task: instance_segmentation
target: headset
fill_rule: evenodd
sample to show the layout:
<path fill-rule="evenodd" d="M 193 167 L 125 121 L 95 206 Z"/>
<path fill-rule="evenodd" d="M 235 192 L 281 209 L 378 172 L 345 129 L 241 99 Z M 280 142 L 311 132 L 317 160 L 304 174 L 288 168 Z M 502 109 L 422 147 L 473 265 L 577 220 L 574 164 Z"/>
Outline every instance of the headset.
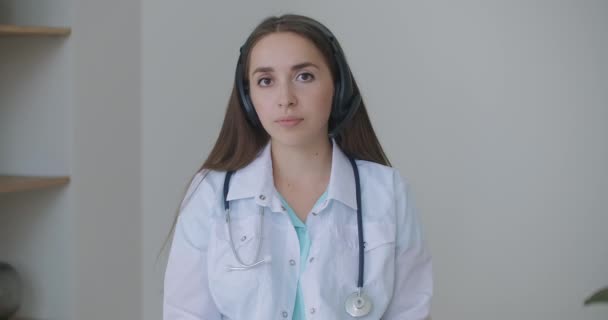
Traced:
<path fill-rule="evenodd" d="M 352 74 L 342 50 L 337 40 L 330 30 L 320 23 L 313 20 L 304 22 L 304 23 L 323 34 L 332 47 L 333 59 L 336 66 L 336 73 L 334 83 L 334 93 L 330 118 L 329 136 L 334 137 L 338 136 L 340 132 L 351 119 L 359 108 L 362 100 L 360 93 L 355 91 Z M 249 85 L 245 79 L 245 61 L 251 48 L 249 39 L 240 49 L 235 76 L 235 83 L 237 90 L 239 101 L 249 123 L 255 128 L 262 128 L 262 125 L 256 112 L 250 96 Z"/>

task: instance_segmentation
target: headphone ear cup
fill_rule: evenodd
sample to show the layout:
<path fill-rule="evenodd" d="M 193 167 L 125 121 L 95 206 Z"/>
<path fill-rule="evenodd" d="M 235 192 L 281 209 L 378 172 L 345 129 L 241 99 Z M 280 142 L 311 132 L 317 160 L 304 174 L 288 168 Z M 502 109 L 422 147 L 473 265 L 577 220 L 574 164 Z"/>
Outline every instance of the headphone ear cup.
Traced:
<path fill-rule="evenodd" d="M 339 120 L 342 117 L 340 116 L 342 112 L 341 110 L 342 102 L 343 95 L 341 85 L 341 81 L 337 80 L 339 81 L 335 81 L 334 86 L 334 93 L 332 101 L 332 105 L 331 118 L 334 122 Z"/>
<path fill-rule="evenodd" d="M 331 137 L 336 137 L 340 134 L 342 130 L 350 121 L 356 113 L 361 103 L 362 99 L 359 94 L 352 95 L 352 97 L 343 109 L 344 114 L 338 119 L 333 121 L 333 123 L 329 130 L 330 130 L 329 135 Z"/>
<path fill-rule="evenodd" d="M 336 51 L 337 49 L 334 45 L 334 58 L 336 62 L 337 66 L 336 79 L 334 83 L 334 95 L 332 101 L 332 110 L 331 117 L 336 127 L 340 123 L 344 116 L 344 101 L 346 92 L 344 87 L 345 81 L 344 67 L 341 61 L 338 53 Z"/>
<path fill-rule="evenodd" d="M 246 111 L 246 115 L 251 125 L 255 128 L 261 128 L 262 126 L 250 96 L 248 88 L 247 87 L 242 103 Z"/>
<path fill-rule="evenodd" d="M 256 111 L 250 97 L 249 91 L 249 87 L 245 80 L 244 70 L 244 66 L 241 62 L 241 57 L 240 55 L 237 64 L 237 69 L 235 75 L 235 83 L 237 90 L 237 95 L 242 109 L 245 114 L 248 121 L 254 128 L 261 128 L 262 126 Z"/>
<path fill-rule="evenodd" d="M 343 127 L 345 123 L 349 121 L 355 113 L 360 105 L 361 99 L 360 95 L 355 93 L 352 79 L 352 75 L 338 44 L 334 42 L 334 56 L 337 66 L 337 79 L 335 83 L 335 88 L 332 109 L 330 132 L 330 136 L 336 136 Z"/>

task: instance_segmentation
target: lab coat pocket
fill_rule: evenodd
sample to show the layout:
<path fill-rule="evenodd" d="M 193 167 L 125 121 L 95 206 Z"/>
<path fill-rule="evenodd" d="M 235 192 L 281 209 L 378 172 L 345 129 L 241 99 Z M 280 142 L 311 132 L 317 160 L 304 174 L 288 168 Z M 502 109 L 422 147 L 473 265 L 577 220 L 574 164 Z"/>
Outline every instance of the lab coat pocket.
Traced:
<path fill-rule="evenodd" d="M 375 314 L 385 309 L 392 295 L 395 269 L 396 224 L 390 223 L 364 222 L 364 289 L 369 296 L 374 296 L 375 311 L 371 313 L 369 319 L 378 319 L 382 313 Z M 357 226 L 344 226 L 338 230 L 337 234 L 342 247 L 338 254 L 338 265 L 342 271 L 338 274 L 338 278 L 341 283 L 343 299 L 356 290 L 358 278 L 359 244 Z"/>
<path fill-rule="evenodd" d="M 247 253 L 241 251 L 245 251 L 241 247 L 248 246 L 254 240 L 260 237 L 255 230 L 251 230 L 251 226 L 243 226 L 243 225 L 251 222 L 241 222 L 237 223 L 233 222 L 230 225 L 226 224 L 225 225 L 224 235 L 223 240 L 228 242 L 228 243 L 232 242 L 236 251 L 239 252 L 239 255 L 247 255 Z M 249 220 L 254 220 L 252 219 L 246 219 Z"/>
<path fill-rule="evenodd" d="M 392 223 L 387 223 L 369 222 L 364 224 L 363 228 L 364 250 L 366 254 L 382 246 L 389 245 L 394 245 L 396 240 L 395 233 L 396 235 L 396 226 Z M 342 227 L 342 229 L 338 231 L 341 240 L 349 250 L 356 250 L 358 253 L 359 247 L 358 227 L 356 226 L 347 225 Z"/>
<path fill-rule="evenodd" d="M 233 264 L 240 264 L 239 259 L 245 264 L 251 264 L 256 257 L 258 250 L 258 248 L 261 249 L 261 243 L 260 224 L 263 222 L 260 216 L 250 216 L 237 219 L 232 219 L 230 223 L 222 222 L 217 228 L 216 233 L 220 242 L 219 247 L 228 247 L 228 260 L 231 260 L 229 256 L 232 256 Z M 232 246 L 238 255 L 238 259 L 235 257 Z"/>
<path fill-rule="evenodd" d="M 232 220 L 229 225 L 224 221 L 218 224 L 215 231 L 217 236 L 213 244 L 209 246 L 209 266 L 210 288 L 216 298 L 216 302 L 221 311 L 223 305 L 227 308 L 236 305 L 249 305 L 256 301 L 256 294 L 268 266 L 264 263 L 251 267 L 243 267 L 264 259 L 264 255 L 262 238 L 259 232 L 260 217 L 256 216 Z"/>

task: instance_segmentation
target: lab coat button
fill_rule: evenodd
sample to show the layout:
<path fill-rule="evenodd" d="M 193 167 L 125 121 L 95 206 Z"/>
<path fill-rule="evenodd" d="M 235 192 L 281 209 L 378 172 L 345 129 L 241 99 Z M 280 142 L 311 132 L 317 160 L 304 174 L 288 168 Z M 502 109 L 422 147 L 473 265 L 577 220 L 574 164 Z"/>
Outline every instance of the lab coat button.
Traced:
<path fill-rule="evenodd" d="M 247 236 L 242 236 L 241 240 L 242 242 L 246 240 L 247 238 Z"/>
<path fill-rule="evenodd" d="M 310 311 L 311 314 L 313 314 L 317 311 L 316 310 L 315 308 L 311 308 Z"/>
<path fill-rule="evenodd" d="M 286 208 L 283 206 L 281 206 L 281 210 L 284 211 L 286 211 Z"/>
<path fill-rule="evenodd" d="M 295 260 L 292 259 L 289 261 L 290 265 L 294 266 L 296 264 Z"/>
<path fill-rule="evenodd" d="M 314 261 L 314 257 L 311 257 L 309 260 L 310 264 L 311 263 Z"/>
<path fill-rule="evenodd" d="M 287 311 L 283 311 L 282 313 L 282 317 L 285 318 L 289 317 L 288 316 L 288 315 Z"/>
<path fill-rule="evenodd" d="M 259 195 L 259 199 L 261 200 L 265 200 L 267 198 L 263 195 Z"/>
<path fill-rule="evenodd" d="M 318 214 L 318 213 L 313 211 L 312 214 L 313 216 L 317 216 Z"/>

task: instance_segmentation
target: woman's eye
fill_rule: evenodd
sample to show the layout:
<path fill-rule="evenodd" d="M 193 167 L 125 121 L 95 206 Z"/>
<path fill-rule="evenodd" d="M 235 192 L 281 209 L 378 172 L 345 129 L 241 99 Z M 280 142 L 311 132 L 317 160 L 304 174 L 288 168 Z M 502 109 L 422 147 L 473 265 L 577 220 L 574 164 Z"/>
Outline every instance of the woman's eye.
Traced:
<path fill-rule="evenodd" d="M 314 77 L 311 73 L 307 73 L 306 71 L 306 73 L 302 73 L 298 75 L 298 79 L 306 82 L 311 81 L 315 78 Z"/>
<path fill-rule="evenodd" d="M 271 84 L 271 79 L 269 78 L 260 78 L 257 83 L 258 83 L 258 85 L 263 87 L 268 86 Z"/>

